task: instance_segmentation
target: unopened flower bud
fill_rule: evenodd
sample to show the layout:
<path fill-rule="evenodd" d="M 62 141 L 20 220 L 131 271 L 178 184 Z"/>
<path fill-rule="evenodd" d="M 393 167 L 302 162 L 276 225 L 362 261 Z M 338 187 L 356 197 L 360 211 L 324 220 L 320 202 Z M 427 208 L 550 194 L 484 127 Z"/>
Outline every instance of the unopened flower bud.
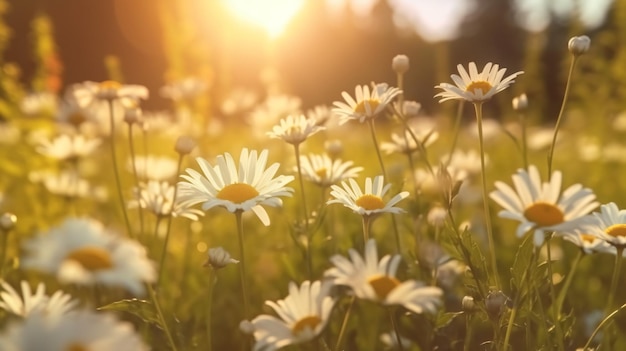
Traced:
<path fill-rule="evenodd" d="M 409 60 L 407 56 L 405 55 L 396 55 L 392 60 L 392 68 L 396 73 L 401 74 L 402 74 L 406 73 L 409 69 Z"/>
<path fill-rule="evenodd" d="M 490 318 L 494 319 L 498 319 L 505 310 L 509 303 L 509 298 L 501 291 L 493 291 L 488 294 L 485 300 L 485 307 L 488 314 Z"/>
<path fill-rule="evenodd" d="M 438 227 L 438 228 L 442 227 L 445 223 L 445 222 L 447 215 L 447 210 L 440 206 L 436 206 L 432 208 L 431 208 L 427 216 L 427 222 L 434 227 Z"/>
<path fill-rule="evenodd" d="M 191 153 L 196 146 L 196 143 L 191 137 L 187 136 L 181 136 L 176 140 L 175 151 L 180 154 L 185 155 Z"/>
<path fill-rule="evenodd" d="M 337 139 L 333 140 L 325 141 L 324 146 L 325 150 L 332 159 L 334 159 L 340 156 L 343 151 L 343 145 L 341 141 Z"/>
<path fill-rule="evenodd" d="M 469 296 L 464 296 L 462 300 L 462 307 L 463 311 L 468 312 L 472 312 L 477 310 L 477 307 L 473 297 Z"/>
<path fill-rule="evenodd" d="M 17 220 L 17 217 L 13 214 L 8 212 L 3 214 L 0 217 L 0 226 L 4 231 L 8 231 L 12 229 L 15 225 Z"/>
<path fill-rule="evenodd" d="M 525 93 L 524 93 L 512 99 L 512 106 L 515 111 L 522 111 L 528 108 L 528 99 Z"/>
<path fill-rule="evenodd" d="M 142 111 L 141 109 L 137 107 L 132 107 L 134 108 L 129 108 L 125 110 L 124 119 L 125 122 L 129 124 L 141 123 L 142 119 Z"/>
<path fill-rule="evenodd" d="M 581 36 L 576 36 L 571 38 L 568 43 L 568 49 L 574 56 L 578 56 L 584 54 L 589 50 L 591 41 L 589 37 L 585 35 Z"/>
<path fill-rule="evenodd" d="M 220 246 L 216 248 L 210 248 L 208 251 L 208 258 L 204 265 L 205 267 L 209 266 L 215 269 L 219 269 L 224 267 L 232 263 L 238 263 L 239 261 L 232 258 L 228 252 Z"/>
<path fill-rule="evenodd" d="M 410 118 L 418 116 L 419 113 L 421 108 L 421 104 L 415 101 L 404 101 L 402 107 L 402 112 L 406 118 Z"/>

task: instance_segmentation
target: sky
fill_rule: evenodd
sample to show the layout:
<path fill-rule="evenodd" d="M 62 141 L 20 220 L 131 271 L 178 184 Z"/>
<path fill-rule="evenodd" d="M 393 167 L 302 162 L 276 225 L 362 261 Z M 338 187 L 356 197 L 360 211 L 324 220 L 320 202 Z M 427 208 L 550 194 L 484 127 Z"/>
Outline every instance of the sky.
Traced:
<path fill-rule="evenodd" d="M 454 39 L 458 34 L 460 21 L 476 6 L 476 0 L 388 0 L 395 11 L 394 22 L 399 26 L 413 30 L 427 41 L 434 42 Z M 578 8 L 580 12 L 580 18 L 582 22 L 589 30 L 601 25 L 613 0 L 515 0 L 516 18 L 520 26 L 529 31 L 540 32 L 548 26 L 552 14 L 564 19 L 569 16 Z M 329 9 L 337 14 L 349 6 L 355 14 L 366 17 L 379 0 L 326 0 Z"/>

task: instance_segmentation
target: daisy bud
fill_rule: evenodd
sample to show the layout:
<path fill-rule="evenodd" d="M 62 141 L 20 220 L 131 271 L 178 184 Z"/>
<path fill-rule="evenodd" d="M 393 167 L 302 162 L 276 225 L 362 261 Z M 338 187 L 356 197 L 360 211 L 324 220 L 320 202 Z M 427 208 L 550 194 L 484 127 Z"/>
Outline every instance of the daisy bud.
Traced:
<path fill-rule="evenodd" d="M 17 220 L 17 217 L 13 214 L 8 212 L 3 214 L 0 217 L 0 226 L 4 231 L 8 231 L 12 229 L 15 225 Z"/>
<path fill-rule="evenodd" d="M 431 225 L 435 227 L 442 227 L 445 223 L 447 212 L 443 207 L 439 206 L 434 206 L 436 207 L 431 208 L 427 216 L 427 222 Z"/>
<path fill-rule="evenodd" d="M 337 139 L 333 140 L 329 140 L 324 143 L 324 146 L 325 150 L 332 159 L 334 159 L 340 156 L 343 151 L 343 145 L 341 141 Z"/>
<path fill-rule="evenodd" d="M 204 265 L 205 267 L 210 266 L 214 269 L 219 269 L 224 267 L 232 263 L 238 263 L 239 261 L 232 258 L 228 252 L 220 246 L 216 248 L 210 248 L 208 251 L 208 258 Z"/>
<path fill-rule="evenodd" d="M 421 104 L 415 101 L 404 101 L 402 107 L 402 111 L 404 115 L 408 118 L 414 117 L 418 115 L 421 108 Z"/>
<path fill-rule="evenodd" d="M 574 56 L 578 56 L 584 54 L 589 50 L 590 46 L 590 42 L 591 42 L 589 37 L 585 35 L 581 36 L 576 36 L 571 38 L 568 43 L 568 49 Z"/>
<path fill-rule="evenodd" d="M 501 291 L 493 291 L 488 294 L 485 300 L 485 307 L 488 314 L 490 318 L 494 319 L 498 319 L 508 305 L 509 303 L 509 298 Z"/>
<path fill-rule="evenodd" d="M 528 108 L 528 99 L 525 93 L 524 93 L 512 99 L 512 106 L 515 111 L 522 111 Z"/>
<path fill-rule="evenodd" d="M 403 74 L 407 72 L 409 69 L 409 60 L 407 56 L 405 55 L 396 55 L 392 60 L 392 68 L 395 72 L 399 74 Z"/>
<path fill-rule="evenodd" d="M 187 136 L 181 136 L 176 140 L 175 151 L 180 154 L 185 155 L 191 153 L 196 146 L 196 143 L 191 137 Z"/>
<path fill-rule="evenodd" d="M 477 309 L 476 304 L 473 297 L 469 296 L 464 296 L 462 300 L 462 310 L 466 312 L 472 312 L 476 310 Z"/>
<path fill-rule="evenodd" d="M 142 119 L 142 111 L 140 108 L 136 107 L 132 107 L 125 110 L 124 119 L 125 122 L 129 124 L 141 123 Z"/>

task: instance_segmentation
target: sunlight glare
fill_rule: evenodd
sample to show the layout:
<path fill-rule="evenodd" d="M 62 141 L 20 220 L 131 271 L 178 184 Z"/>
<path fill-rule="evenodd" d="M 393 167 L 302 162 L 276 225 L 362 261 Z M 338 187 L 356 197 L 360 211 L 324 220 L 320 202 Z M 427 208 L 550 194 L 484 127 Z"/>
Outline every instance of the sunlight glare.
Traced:
<path fill-rule="evenodd" d="M 270 37 L 274 38 L 279 36 L 293 17 L 302 7 L 304 0 L 256 0 L 252 1 L 248 0 L 223 0 L 228 8 L 233 14 L 242 19 L 264 28 Z"/>

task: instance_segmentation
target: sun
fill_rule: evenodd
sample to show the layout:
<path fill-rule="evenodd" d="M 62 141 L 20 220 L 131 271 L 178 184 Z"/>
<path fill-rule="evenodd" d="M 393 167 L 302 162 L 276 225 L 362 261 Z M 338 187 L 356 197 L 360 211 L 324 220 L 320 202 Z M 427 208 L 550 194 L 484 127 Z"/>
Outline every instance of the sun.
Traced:
<path fill-rule="evenodd" d="M 274 38 L 279 36 L 283 31 L 286 26 L 293 17 L 302 7 L 304 0 L 222 0 L 226 6 L 233 14 L 242 19 L 264 28 L 267 32 L 269 36 Z"/>

